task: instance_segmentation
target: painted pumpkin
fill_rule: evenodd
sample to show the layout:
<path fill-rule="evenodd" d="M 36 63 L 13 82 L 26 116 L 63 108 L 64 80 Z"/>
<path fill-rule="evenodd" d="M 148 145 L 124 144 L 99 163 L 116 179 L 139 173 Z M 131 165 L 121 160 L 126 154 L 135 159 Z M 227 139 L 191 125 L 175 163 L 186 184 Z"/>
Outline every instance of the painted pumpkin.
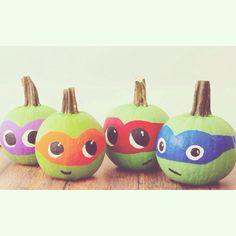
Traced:
<path fill-rule="evenodd" d="M 193 108 L 191 114 L 186 114 L 170 119 L 163 127 L 158 135 L 157 144 L 157 158 L 162 170 L 169 178 L 178 182 L 196 185 L 201 185 L 216 182 L 228 175 L 234 167 L 236 160 L 236 150 L 235 133 L 232 127 L 224 120 L 211 114 L 210 103 L 210 83 L 207 81 L 198 81 L 195 94 Z"/>
<path fill-rule="evenodd" d="M 7 114 L 5 118 L 0 127 L 0 142 L 2 145 L 4 153 L 12 160 L 18 163 L 28 165 L 37 165 L 37 162 L 35 154 L 35 141 L 38 130 L 45 118 L 46 118 L 56 111 L 50 107 L 41 105 L 40 104 L 37 90 L 33 82 L 30 77 L 22 77 L 22 83 L 24 88 L 25 96 L 25 105 L 16 108 Z"/>
<path fill-rule="evenodd" d="M 45 121 L 40 128 L 38 134 L 36 144 L 36 154 L 38 162 L 42 169 L 48 174 L 53 177 L 61 179 L 72 180 L 80 179 L 89 177 L 95 173 L 102 163 L 105 153 L 105 139 L 102 128 L 98 122 L 90 115 L 86 112 L 78 111 L 74 88 L 71 88 L 64 91 L 62 111 L 54 114 L 47 119 Z"/>
<path fill-rule="evenodd" d="M 145 79 L 137 80 L 135 84 L 134 103 L 132 104 L 121 105 L 113 110 L 105 121 L 104 126 L 107 147 L 106 152 L 111 161 L 119 167 L 122 168 L 134 170 L 146 170 L 158 167 L 158 165 L 155 156 L 155 143 L 157 135 L 164 122 L 166 122 L 168 118 L 167 114 L 162 110 L 156 106 L 147 104 L 146 95 L 146 88 Z"/>

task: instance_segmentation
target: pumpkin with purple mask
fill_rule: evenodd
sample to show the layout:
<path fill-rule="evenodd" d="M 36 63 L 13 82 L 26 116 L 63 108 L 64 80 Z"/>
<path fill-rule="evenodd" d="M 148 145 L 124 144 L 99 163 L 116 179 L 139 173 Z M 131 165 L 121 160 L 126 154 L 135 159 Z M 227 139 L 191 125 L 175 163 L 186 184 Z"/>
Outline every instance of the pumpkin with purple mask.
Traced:
<path fill-rule="evenodd" d="M 3 150 L 7 157 L 16 162 L 20 164 L 31 165 L 37 165 L 37 161 L 35 155 L 35 143 L 36 137 L 38 130 L 45 118 L 46 118 L 56 111 L 52 108 L 47 106 L 40 105 L 38 93 L 36 87 L 30 77 L 28 76 L 22 78 L 22 82 L 24 89 L 25 98 L 25 102 L 24 106 L 21 106 L 14 109 L 6 115 L 0 127 L 0 140 Z"/>

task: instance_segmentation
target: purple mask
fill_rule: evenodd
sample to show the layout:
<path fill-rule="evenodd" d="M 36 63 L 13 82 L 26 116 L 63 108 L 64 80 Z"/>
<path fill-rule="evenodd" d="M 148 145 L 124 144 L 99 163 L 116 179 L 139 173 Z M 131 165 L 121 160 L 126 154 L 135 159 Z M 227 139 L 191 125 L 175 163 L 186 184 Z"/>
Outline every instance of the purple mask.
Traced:
<path fill-rule="evenodd" d="M 42 119 L 38 120 L 35 120 L 26 124 L 25 126 L 21 127 L 20 127 L 13 122 L 8 120 L 3 122 L 0 127 L 0 142 L 2 145 L 10 154 L 15 155 L 31 155 L 35 153 L 35 141 L 37 133 L 37 132 L 43 121 Z"/>

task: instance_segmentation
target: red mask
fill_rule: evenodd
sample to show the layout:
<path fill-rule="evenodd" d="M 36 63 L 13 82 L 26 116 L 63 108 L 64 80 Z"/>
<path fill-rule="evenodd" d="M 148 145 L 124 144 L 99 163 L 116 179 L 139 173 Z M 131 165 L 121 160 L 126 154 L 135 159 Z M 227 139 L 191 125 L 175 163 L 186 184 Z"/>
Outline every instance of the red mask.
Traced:
<path fill-rule="evenodd" d="M 106 139 L 107 144 L 110 149 L 116 152 L 126 154 L 131 154 L 143 152 L 149 152 L 155 150 L 156 139 L 158 134 L 160 130 L 164 123 L 153 123 L 139 120 L 131 121 L 125 124 L 118 118 L 114 117 L 110 117 L 106 119 L 104 124 L 104 128 Z"/>

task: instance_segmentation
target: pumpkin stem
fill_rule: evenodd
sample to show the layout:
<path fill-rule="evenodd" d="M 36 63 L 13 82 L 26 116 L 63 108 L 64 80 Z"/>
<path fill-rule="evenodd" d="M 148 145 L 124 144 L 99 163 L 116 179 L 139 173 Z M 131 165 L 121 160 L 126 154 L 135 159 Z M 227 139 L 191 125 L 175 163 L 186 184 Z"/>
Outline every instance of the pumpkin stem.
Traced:
<path fill-rule="evenodd" d="M 211 115 L 210 92 L 210 82 L 208 81 L 198 81 L 196 85 L 194 99 L 191 115 L 196 116 L 207 116 Z"/>
<path fill-rule="evenodd" d="M 72 114 L 79 113 L 78 109 L 77 104 L 75 93 L 75 88 L 68 88 L 63 91 L 63 95 L 62 110 L 63 113 L 68 113 Z"/>
<path fill-rule="evenodd" d="M 134 99 L 133 103 L 137 106 L 148 106 L 146 96 L 146 85 L 145 78 L 141 77 L 137 77 L 135 83 Z"/>
<path fill-rule="evenodd" d="M 37 89 L 35 85 L 31 79 L 30 76 L 24 76 L 22 79 L 22 83 L 24 90 L 25 102 L 24 106 L 40 106 L 39 98 Z"/>

